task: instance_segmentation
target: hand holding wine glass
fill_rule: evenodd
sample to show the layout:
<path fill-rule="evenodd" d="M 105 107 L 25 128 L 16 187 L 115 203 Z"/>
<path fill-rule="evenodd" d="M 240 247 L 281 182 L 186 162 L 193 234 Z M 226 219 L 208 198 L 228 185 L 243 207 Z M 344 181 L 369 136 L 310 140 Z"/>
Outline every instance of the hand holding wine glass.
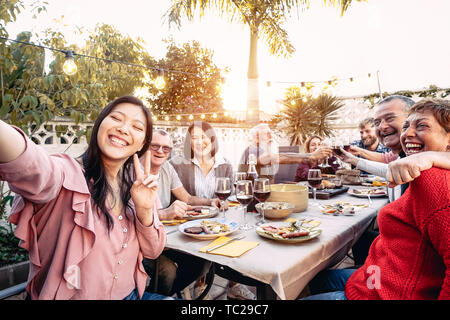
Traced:
<path fill-rule="evenodd" d="M 243 223 L 239 228 L 239 229 L 244 230 L 248 230 L 252 228 L 247 222 L 247 207 L 253 199 L 253 185 L 251 181 L 247 180 L 240 180 L 242 181 L 237 181 L 236 188 L 236 196 L 237 200 L 243 207 Z"/>
<path fill-rule="evenodd" d="M 254 184 L 255 182 L 254 189 L 254 198 L 261 203 L 261 219 L 255 224 L 258 225 L 266 223 L 265 219 L 264 218 L 264 203 L 270 195 L 270 183 L 269 179 L 265 178 L 257 178 L 259 179 L 255 179 Z"/>
<path fill-rule="evenodd" d="M 322 179 L 322 177 L 320 169 L 310 169 L 308 172 L 308 182 L 311 187 L 313 190 L 313 198 L 314 200 L 312 205 L 315 206 L 319 206 L 319 205 L 316 199 L 316 192 L 317 188 L 321 185 Z"/>
<path fill-rule="evenodd" d="M 224 202 L 231 194 L 231 182 L 229 178 L 225 177 L 220 177 L 216 178 L 215 190 L 215 194 L 219 199 L 221 201 L 222 217 L 225 218 L 224 207 Z"/>

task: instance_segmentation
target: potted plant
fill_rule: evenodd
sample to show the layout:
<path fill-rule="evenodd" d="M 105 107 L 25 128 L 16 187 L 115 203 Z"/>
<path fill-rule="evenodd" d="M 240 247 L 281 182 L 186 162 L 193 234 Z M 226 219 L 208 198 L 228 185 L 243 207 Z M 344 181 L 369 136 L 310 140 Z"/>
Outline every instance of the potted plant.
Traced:
<path fill-rule="evenodd" d="M 0 180 L 0 297 L 2 290 L 18 285 L 27 281 L 29 267 L 28 256 L 28 252 L 19 246 L 19 240 L 14 235 L 14 230 L 12 224 L 8 222 L 6 217 L 12 205 L 13 199 L 12 192 L 6 186 L 6 182 Z"/>

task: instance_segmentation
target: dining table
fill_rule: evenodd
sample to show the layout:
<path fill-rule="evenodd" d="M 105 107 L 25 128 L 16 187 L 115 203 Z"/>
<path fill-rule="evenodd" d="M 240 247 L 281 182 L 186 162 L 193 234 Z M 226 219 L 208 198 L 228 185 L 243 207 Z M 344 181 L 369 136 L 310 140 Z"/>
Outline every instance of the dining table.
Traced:
<path fill-rule="evenodd" d="M 335 215 L 322 213 L 321 207 L 313 206 L 311 198 L 306 210 L 302 212 L 292 212 L 288 217 L 278 220 L 265 219 L 268 224 L 277 221 L 283 221 L 289 218 L 320 221 L 319 227 L 322 231 L 319 236 L 304 242 L 291 243 L 269 239 L 261 236 L 255 231 L 255 224 L 259 218 L 255 213 L 247 213 L 247 220 L 254 228 L 245 231 L 238 229 L 227 236 L 231 238 L 243 235 L 242 241 L 258 242 L 257 246 L 237 257 L 232 257 L 198 251 L 214 240 L 203 240 L 188 236 L 179 231 L 179 226 L 166 226 L 167 234 L 166 248 L 177 250 L 205 259 L 222 268 L 226 268 L 244 277 L 253 281 L 257 289 L 257 299 L 271 299 L 292 300 L 297 298 L 312 278 L 322 270 L 335 266 L 345 257 L 354 244 L 368 227 L 374 222 L 380 209 L 388 203 L 388 197 L 356 197 L 348 193 L 344 193 L 328 199 L 316 199 L 320 205 L 333 204 L 337 202 L 347 202 L 353 205 L 368 205 L 359 209 L 352 215 Z M 242 223 L 243 213 L 243 207 L 230 207 L 225 212 L 225 219 Z"/>

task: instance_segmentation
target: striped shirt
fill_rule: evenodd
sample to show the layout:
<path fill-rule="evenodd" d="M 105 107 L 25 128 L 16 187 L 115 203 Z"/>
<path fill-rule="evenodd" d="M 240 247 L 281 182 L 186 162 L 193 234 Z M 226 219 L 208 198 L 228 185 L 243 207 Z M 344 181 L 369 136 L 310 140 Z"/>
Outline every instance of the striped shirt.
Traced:
<path fill-rule="evenodd" d="M 194 170 L 195 178 L 195 190 L 196 196 L 209 199 L 215 198 L 215 181 L 216 177 L 214 169 L 218 167 L 219 165 L 228 163 L 224 158 L 216 155 L 213 166 L 206 176 L 204 174 L 197 159 L 195 158 L 191 160 L 195 167 L 195 172 Z"/>

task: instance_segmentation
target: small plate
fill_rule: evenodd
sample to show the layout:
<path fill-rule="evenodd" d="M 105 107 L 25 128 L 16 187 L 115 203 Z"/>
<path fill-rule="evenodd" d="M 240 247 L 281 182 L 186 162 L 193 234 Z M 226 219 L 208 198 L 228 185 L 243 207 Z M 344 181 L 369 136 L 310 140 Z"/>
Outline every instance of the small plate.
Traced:
<path fill-rule="evenodd" d="M 322 230 L 322 229 L 316 227 L 312 228 L 309 229 L 310 233 L 306 236 L 286 239 L 280 238 L 278 238 L 270 234 L 263 230 L 262 226 L 271 226 L 276 227 L 289 226 L 289 223 L 283 222 L 270 222 L 272 223 L 267 223 L 259 226 L 255 229 L 256 233 L 262 237 L 277 241 L 287 243 L 298 243 L 308 241 L 319 236 L 321 234 Z"/>
<path fill-rule="evenodd" d="M 193 206 L 194 209 L 200 209 L 209 210 L 209 213 L 207 214 L 203 214 L 201 213 L 198 215 L 193 216 L 184 214 L 181 219 L 184 219 L 189 221 L 194 220 L 211 218 L 215 217 L 219 213 L 219 209 L 217 207 L 209 206 Z"/>
<path fill-rule="evenodd" d="M 229 220 L 222 218 L 215 218 L 213 219 L 204 219 L 202 220 L 217 222 L 228 225 L 229 229 L 228 231 L 220 233 L 212 234 L 207 234 L 203 232 L 199 234 L 186 233 L 184 230 L 186 228 L 199 226 L 201 225 L 201 221 L 189 221 L 178 226 L 178 231 L 188 236 L 198 239 L 203 240 L 207 240 L 216 238 L 221 236 L 225 236 L 237 230 L 239 226 L 237 222 Z"/>
<path fill-rule="evenodd" d="M 379 197 L 383 197 L 387 196 L 387 194 L 386 190 L 373 188 L 350 188 L 347 192 L 351 195 L 362 198 L 368 198 L 368 196 L 367 192 L 370 192 L 370 197 L 372 198 Z M 366 192 L 364 193 L 355 193 L 355 189 L 356 190 L 359 192 Z M 372 193 L 375 192 L 377 193 Z"/>

